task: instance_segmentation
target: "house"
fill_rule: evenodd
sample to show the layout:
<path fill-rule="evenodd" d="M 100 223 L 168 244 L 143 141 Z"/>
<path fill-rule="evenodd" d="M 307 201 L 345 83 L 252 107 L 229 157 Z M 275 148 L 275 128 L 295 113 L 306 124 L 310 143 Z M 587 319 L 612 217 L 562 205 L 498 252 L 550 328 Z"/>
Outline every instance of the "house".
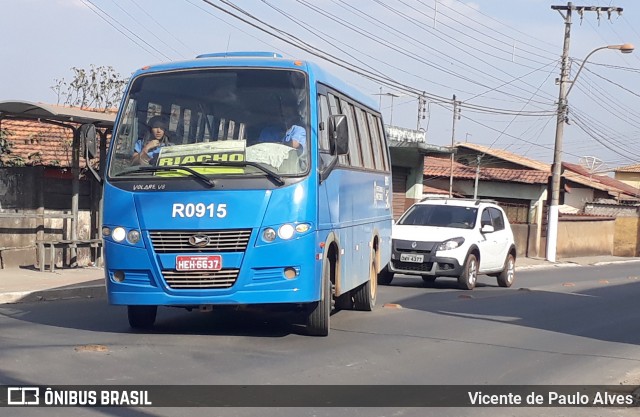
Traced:
<path fill-rule="evenodd" d="M 0 119 L 0 128 L 5 130 L 7 139 L 11 142 L 10 153 L 1 156 L 4 165 L 11 166 L 39 165 L 51 167 L 71 167 L 73 132 L 60 126 L 53 125 L 33 120 L 11 119 Z"/>
<path fill-rule="evenodd" d="M 453 177 L 452 191 L 469 197 L 490 198 L 498 201 L 505 210 L 519 237 L 519 252 L 532 256 L 544 256 L 546 233 L 548 187 L 551 170 L 550 164 L 537 161 L 507 151 L 476 144 L 466 143 L 456 145 L 456 155 L 453 167 L 450 158 L 428 156 L 425 160 L 423 185 L 448 191 Z M 574 256 L 592 254 L 611 254 L 614 250 L 615 217 L 609 216 L 598 216 L 584 213 L 585 204 L 596 200 L 637 201 L 640 190 L 609 177 L 592 174 L 579 165 L 563 163 L 563 175 L 567 182 L 563 190 L 564 202 L 559 208 L 561 226 L 558 239 L 558 252 L 560 256 Z M 592 238 L 586 237 L 591 232 Z"/>
<path fill-rule="evenodd" d="M 50 246 L 49 254 L 54 253 L 53 245 L 66 245 L 68 250 L 68 264 L 77 264 L 79 260 L 88 260 L 89 256 L 80 256 L 77 247 L 89 241 L 98 241 L 100 227 L 101 187 L 90 175 L 82 175 L 82 169 L 87 167 L 81 155 L 79 127 L 83 124 L 94 124 L 102 139 L 106 139 L 114 124 L 115 114 L 89 111 L 77 108 L 18 101 L 2 101 L 0 105 L 0 128 L 6 141 L 1 157 L 0 172 L 0 228 L 11 232 L 0 233 L 0 267 L 35 265 L 34 259 L 42 261 L 45 243 Z M 107 140 L 100 141 L 100 153 L 105 154 Z M 44 262 L 39 262 L 42 269 Z"/>
<path fill-rule="evenodd" d="M 614 178 L 627 184 L 633 187 L 640 188 L 640 163 L 631 165 L 620 167 L 614 170 Z"/>
<path fill-rule="evenodd" d="M 407 129 L 385 124 L 384 129 L 389 143 L 392 168 L 393 218 L 398 219 L 408 207 L 421 199 L 423 195 L 423 168 L 425 156 L 430 154 L 443 155 L 450 155 L 450 149 L 445 147 L 427 144 L 425 131 Z"/>

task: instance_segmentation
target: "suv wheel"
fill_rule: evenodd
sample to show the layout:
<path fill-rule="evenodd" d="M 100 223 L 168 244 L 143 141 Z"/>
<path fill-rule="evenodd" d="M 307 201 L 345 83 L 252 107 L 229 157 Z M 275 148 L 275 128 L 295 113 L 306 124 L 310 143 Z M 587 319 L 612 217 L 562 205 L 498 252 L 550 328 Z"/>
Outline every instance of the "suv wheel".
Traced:
<path fill-rule="evenodd" d="M 433 283 L 436 279 L 437 278 L 436 276 L 428 275 L 422 275 L 422 281 L 423 279 L 424 283 L 429 284 Z"/>
<path fill-rule="evenodd" d="M 478 270 L 478 263 L 476 255 L 472 254 L 469 254 L 464 265 L 463 271 L 458 280 L 459 288 L 467 290 L 472 290 L 475 286 L 477 278 Z"/>
<path fill-rule="evenodd" d="M 510 287 L 514 281 L 515 275 L 515 259 L 513 255 L 509 253 L 505 261 L 504 268 L 497 277 L 497 282 L 500 287 Z"/>

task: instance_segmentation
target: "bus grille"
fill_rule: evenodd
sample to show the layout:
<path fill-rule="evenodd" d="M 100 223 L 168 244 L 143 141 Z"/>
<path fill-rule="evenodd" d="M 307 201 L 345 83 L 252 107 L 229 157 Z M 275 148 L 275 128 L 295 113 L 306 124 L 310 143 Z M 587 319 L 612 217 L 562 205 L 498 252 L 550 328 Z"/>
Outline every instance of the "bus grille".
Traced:
<path fill-rule="evenodd" d="M 394 269 L 404 271 L 427 272 L 431 271 L 434 262 L 417 263 L 394 261 L 396 260 L 392 261 Z"/>
<path fill-rule="evenodd" d="M 150 236 L 153 247 L 156 253 L 191 252 L 245 252 L 251 235 L 251 229 L 234 229 L 232 230 L 194 231 L 151 231 Z M 201 238 L 206 236 L 208 243 L 202 247 L 197 247 L 189 243 L 189 239 L 195 236 Z"/>
<path fill-rule="evenodd" d="M 202 272 L 190 271 L 163 271 L 164 278 L 168 286 L 173 289 L 209 289 L 230 288 L 236 281 L 239 273 L 239 269 L 223 269 L 218 271 L 206 271 Z"/>

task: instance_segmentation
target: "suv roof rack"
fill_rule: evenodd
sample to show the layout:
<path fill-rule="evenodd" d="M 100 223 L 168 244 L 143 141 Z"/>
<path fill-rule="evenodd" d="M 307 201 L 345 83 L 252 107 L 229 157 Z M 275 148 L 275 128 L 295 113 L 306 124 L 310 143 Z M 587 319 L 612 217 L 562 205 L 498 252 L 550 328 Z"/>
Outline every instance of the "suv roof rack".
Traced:
<path fill-rule="evenodd" d="M 462 198 L 443 196 L 430 196 L 424 198 L 420 200 L 422 202 L 428 200 L 447 200 L 466 201 L 475 202 L 476 205 L 479 205 L 481 203 L 488 203 L 497 204 L 499 203 L 495 200 L 491 199 L 480 199 L 466 198 Z"/>

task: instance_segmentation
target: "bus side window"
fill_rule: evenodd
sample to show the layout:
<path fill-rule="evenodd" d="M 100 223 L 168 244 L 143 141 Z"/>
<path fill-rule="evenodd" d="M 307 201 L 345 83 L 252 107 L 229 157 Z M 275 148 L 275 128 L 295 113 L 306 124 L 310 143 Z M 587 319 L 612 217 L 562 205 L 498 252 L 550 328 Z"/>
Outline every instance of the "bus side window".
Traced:
<path fill-rule="evenodd" d="M 375 124 L 377 125 L 378 134 L 382 143 L 385 143 L 384 129 L 380 118 L 376 116 L 373 116 Z M 388 172 L 390 171 L 390 164 L 387 146 L 383 145 L 382 147 L 384 164 L 385 166 L 385 171 Z"/>
<path fill-rule="evenodd" d="M 368 129 L 367 122 L 364 111 L 361 108 L 357 107 L 355 108 L 356 116 L 356 122 L 358 129 L 360 140 L 359 142 L 361 146 L 363 159 L 364 164 L 365 168 L 374 169 L 374 163 L 372 153 L 372 147 Z"/>
<path fill-rule="evenodd" d="M 384 145 L 380 136 L 377 129 L 377 125 L 371 113 L 365 112 L 367 120 L 366 125 L 369 130 L 373 149 L 373 156 L 376 170 L 382 171 L 386 171 L 384 160 L 384 155 L 382 149 Z"/>
<path fill-rule="evenodd" d="M 358 137 L 358 131 L 356 127 L 355 121 L 354 106 L 341 98 L 340 103 L 343 115 L 345 114 L 348 122 L 349 138 L 349 153 L 351 165 L 353 167 L 359 168 L 363 167 L 360 143 Z"/>
<path fill-rule="evenodd" d="M 321 151 L 329 151 L 329 145 L 327 125 L 327 120 L 330 113 L 328 104 L 327 97 L 323 95 L 318 95 L 318 120 L 319 126 L 318 130 L 319 134 L 319 147 Z M 319 127 L 321 126 L 325 127 L 322 129 Z"/>
<path fill-rule="evenodd" d="M 326 167 L 333 157 L 330 154 L 330 148 L 328 136 L 328 130 L 327 121 L 330 114 L 327 98 L 325 95 L 318 95 L 318 122 L 320 126 L 318 127 L 319 141 L 319 153 L 321 168 Z"/>

